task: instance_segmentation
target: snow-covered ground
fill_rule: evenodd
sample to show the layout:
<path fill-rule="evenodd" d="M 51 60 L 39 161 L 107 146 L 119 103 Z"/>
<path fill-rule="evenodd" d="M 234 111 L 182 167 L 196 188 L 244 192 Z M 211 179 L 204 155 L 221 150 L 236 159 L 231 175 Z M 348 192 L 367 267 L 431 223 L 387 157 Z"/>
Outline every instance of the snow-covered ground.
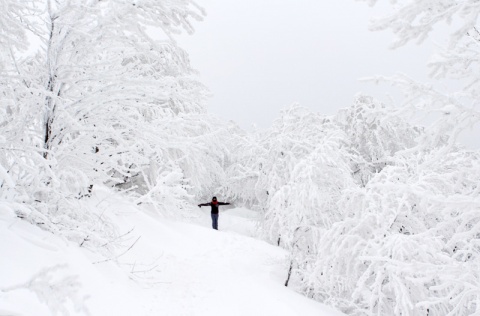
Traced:
<path fill-rule="evenodd" d="M 101 262 L 101 257 L 23 221 L 7 211 L 0 211 L 0 315 L 53 315 L 57 314 L 87 315 L 227 315 L 342 315 L 319 303 L 308 299 L 283 286 L 286 276 L 285 251 L 252 237 L 255 229 L 254 212 L 238 208 L 221 210 L 219 225 L 220 231 L 210 229 L 209 208 L 195 210 L 199 215 L 195 223 L 191 224 L 163 219 L 154 213 L 142 210 L 117 197 L 108 197 L 107 191 L 99 191 L 88 202 L 103 207 L 122 232 L 132 230 L 124 244 L 133 246 L 129 251 L 115 260 Z"/>

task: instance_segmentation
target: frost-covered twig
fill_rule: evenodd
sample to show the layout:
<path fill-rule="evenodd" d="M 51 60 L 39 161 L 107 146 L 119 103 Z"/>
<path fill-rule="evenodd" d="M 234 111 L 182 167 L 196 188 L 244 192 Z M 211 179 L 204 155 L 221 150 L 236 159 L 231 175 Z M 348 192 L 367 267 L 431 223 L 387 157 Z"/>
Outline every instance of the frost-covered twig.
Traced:
<path fill-rule="evenodd" d="M 62 270 L 68 269 L 68 265 L 56 265 L 56 266 L 45 268 L 34 275 L 27 281 L 23 283 L 7 287 L 1 289 L 2 292 L 8 292 L 22 289 L 26 289 L 33 292 L 41 302 L 46 304 L 50 310 L 55 315 L 58 313 L 62 315 L 69 315 L 69 306 L 72 304 L 76 312 L 80 312 L 86 315 L 90 315 L 85 303 L 88 298 L 87 296 L 80 296 L 81 285 L 76 276 L 65 276 L 59 277 L 59 275 L 63 274 Z"/>
<path fill-rule="evenodd" d="M 132 249 L 141 237 L 140 235 L 128 248 L 121 253 L 113 257 L 98 261 L 92 263 L 95 264 L 104 263 L 109 261 L 116 260 L 127 253 L 129 251 Z"/>

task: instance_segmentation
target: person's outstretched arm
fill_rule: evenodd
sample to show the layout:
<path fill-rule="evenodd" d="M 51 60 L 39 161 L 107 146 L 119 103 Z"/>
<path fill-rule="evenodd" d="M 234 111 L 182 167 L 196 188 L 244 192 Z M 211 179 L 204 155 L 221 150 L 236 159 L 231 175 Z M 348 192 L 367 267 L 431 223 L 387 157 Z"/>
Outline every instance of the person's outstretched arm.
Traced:
<path fill-rule="evenodd" d="M 230 205 L 230 203 L 228 202 L 218 202 L 219 205 Z"/>
<path fill-rule="evenodd" d="M 209 206 L 212 204 L 210 203 L 202 203 L 204 204 L 199 204 L 198 207 L 205 206 Z"/>

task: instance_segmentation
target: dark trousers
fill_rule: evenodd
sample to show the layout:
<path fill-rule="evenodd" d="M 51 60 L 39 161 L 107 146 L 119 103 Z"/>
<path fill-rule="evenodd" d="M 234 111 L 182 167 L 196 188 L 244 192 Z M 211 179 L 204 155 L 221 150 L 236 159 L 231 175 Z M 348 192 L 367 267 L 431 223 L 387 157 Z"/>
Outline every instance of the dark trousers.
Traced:
<path fill-rule="evenodd" d="M 212 222 L 212 228 L 218 230 L 218 222 L 219 214 L 211 214 Z"/>

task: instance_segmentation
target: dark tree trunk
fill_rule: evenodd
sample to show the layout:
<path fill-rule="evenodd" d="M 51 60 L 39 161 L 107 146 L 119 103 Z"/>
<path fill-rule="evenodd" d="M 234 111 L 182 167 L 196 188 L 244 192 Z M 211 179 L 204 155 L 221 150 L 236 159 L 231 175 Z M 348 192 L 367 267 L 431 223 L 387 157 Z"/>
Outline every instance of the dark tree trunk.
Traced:
<path fill-rule="evenodd" d="M 290 279 L 293 266 L 293 259 L 290 263 L 290 266 L 288 272 L 287 278 L 285 284 L 286 287 L 288 287 L 288 284 Z"/>
<path fill-rule="evenodd" d="M 53 124 L 55 111 L 52 97 L 54 89 L 55 83 L 55 77 L 53 68 L 52 63 L 52 58 L 53 58 L 51 49 L 53 44 L 53 40 L 55 28 L 55 18 L 51 17 L 51 21 L 50 34 L 49 41 L 47 49 L 47 64 L 49 72 L 49 78 L 46 90 L 48 94 L 45 101 L 45 120 L 44 143 L 44 147 L 45 151 L 42 156 L 46 159 L 48 158 L 48 152 L 50 149 L 50 144 L 52 136 L 52 126 Z"/>

